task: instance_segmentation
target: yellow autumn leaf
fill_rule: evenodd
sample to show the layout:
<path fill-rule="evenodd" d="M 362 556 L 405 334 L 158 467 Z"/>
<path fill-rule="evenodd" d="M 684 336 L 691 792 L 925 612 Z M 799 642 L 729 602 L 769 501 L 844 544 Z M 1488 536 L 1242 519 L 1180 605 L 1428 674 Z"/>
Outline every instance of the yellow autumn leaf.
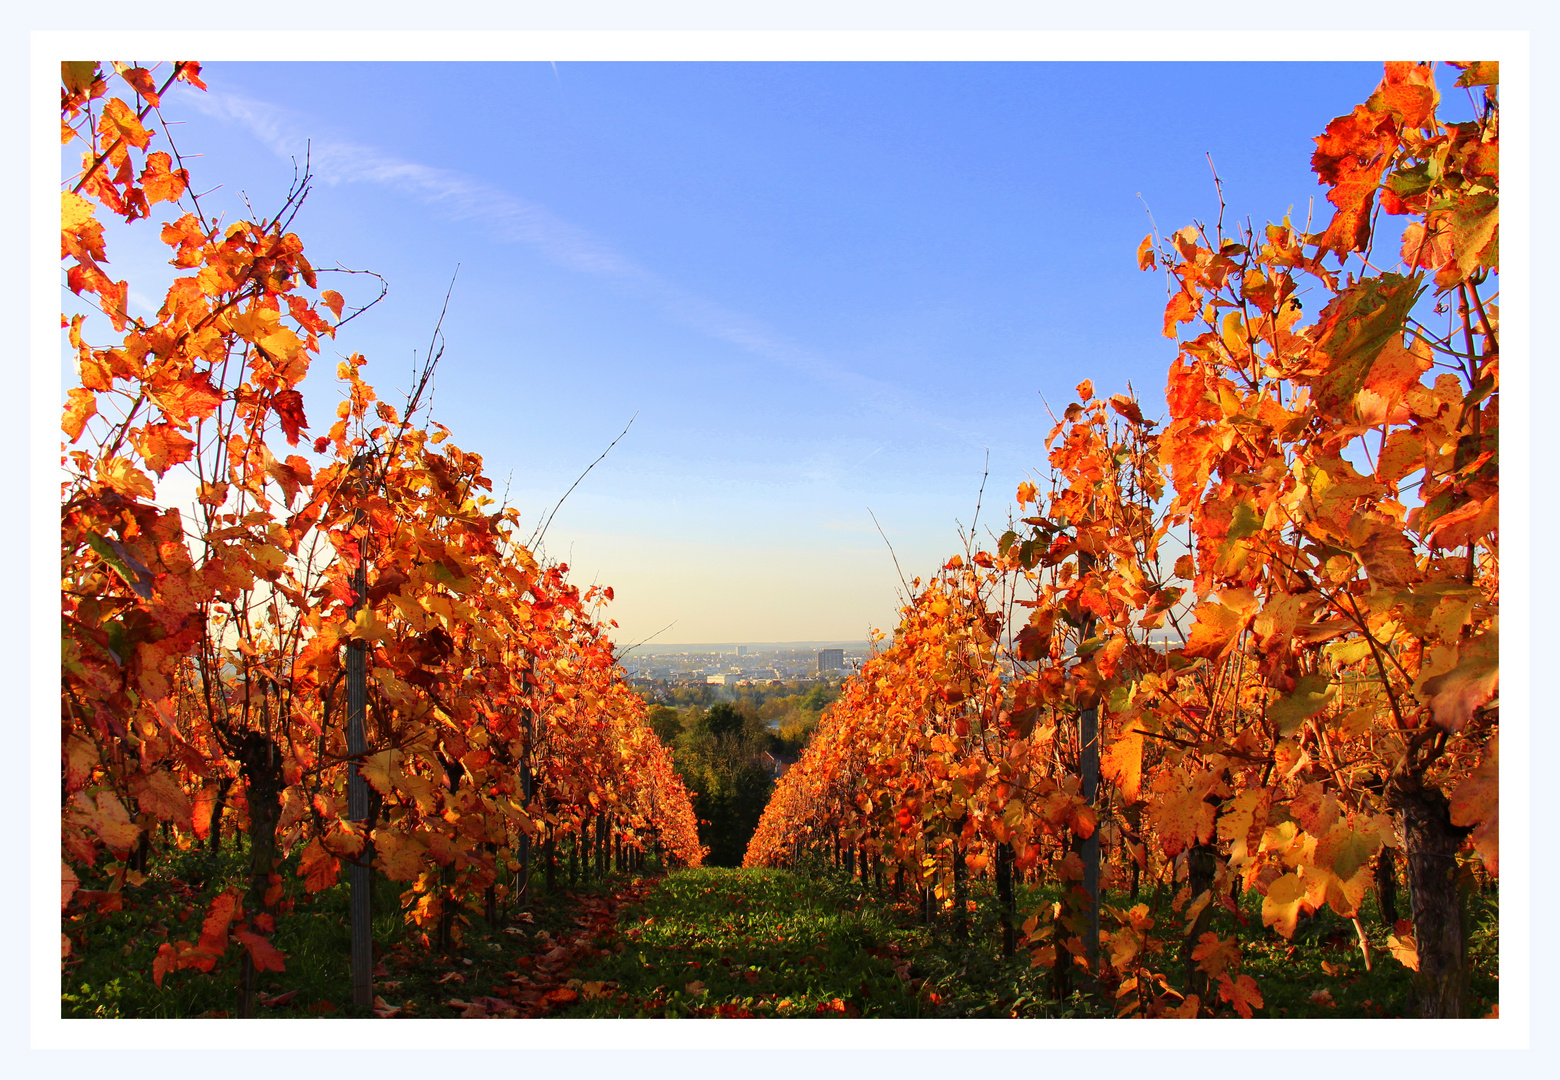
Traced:
<path fill-rule="evenodd" d="M 1263 924 L 1275 928 L 1286 939 L 1292 938 L 1307 890 L 1304 882 L 1295 874 L 1289 873 L 1278 878 L 1269 887 L 1262 904 Z"/>
<path fill-rule="evenodd" d="M 379 619 L 371 607 L 364 607 L 358 611 L 352 623 L 347 636 L 354 640 L 377 641 L 383 640 L 389 633 L 389 626 Z"/>

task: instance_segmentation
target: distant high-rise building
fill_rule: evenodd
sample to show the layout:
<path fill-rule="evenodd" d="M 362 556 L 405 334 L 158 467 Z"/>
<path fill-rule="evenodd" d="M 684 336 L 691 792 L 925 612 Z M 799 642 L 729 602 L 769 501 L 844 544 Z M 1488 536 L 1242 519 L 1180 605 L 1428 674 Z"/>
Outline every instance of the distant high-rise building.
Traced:
<path fill-rule="evenodd" d="M 748 654 L 748 647 L 744 645 L 736 645 L 736 656 L 744 656 Z"/>
<path fill-rule="evenodd" d="M 839 670 L 844 667 L 844 649 L 825 649 L 818 652 L 818 673 Z"/>

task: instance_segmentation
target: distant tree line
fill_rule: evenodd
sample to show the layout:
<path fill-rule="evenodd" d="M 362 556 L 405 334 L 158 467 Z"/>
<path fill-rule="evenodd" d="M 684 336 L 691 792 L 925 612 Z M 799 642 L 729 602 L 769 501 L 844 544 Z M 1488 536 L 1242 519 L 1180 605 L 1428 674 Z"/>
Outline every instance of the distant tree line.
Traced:
<path fill-rule="evenodd" d="M 708 864 L 738 866 L 774 787 L 771 773 L 762 756 L 766 753 L 795 758 L 817 727 L 822 714 L 839 694 L 839 686 L 820 682 L 803 691 L 784 693 L 785 685 L 734 688 L 743 692 L 735 702 L 691 703 L 682 708 L 659 704 L 649 710 L 648 723 L 662 742 L 673 751 L 673 765 L 690 794 L 699 823 L 700 843 L 709 847 Z"/>

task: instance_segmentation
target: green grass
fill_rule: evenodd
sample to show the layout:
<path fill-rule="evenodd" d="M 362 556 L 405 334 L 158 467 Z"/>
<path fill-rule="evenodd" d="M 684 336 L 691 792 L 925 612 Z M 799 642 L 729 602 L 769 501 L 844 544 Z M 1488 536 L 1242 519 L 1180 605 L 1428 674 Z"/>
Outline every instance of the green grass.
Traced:
<path fill-rule="evenodd" d="M 996 954 L 994 918 L 973 917 L 968 939 L 956 939 L 950 926 L 923 927 L 908 906 L 895 906 L 847 881 L 826 876 L 811 878 L 779 870 L 708 869 L 675 871 L 625 917 L 610 955 L 579 975 L 587 984 L 604 983 L 603 996 L 582 1002 L 570 1015 L 605 1017 L 789 1016 L 932 1017 L 1079 1015 L 1083 1001 L 1048 1002 L 1038 993 L 1046 974 L 1032 969 L 1025 955 L 1006 962 Z"/>
<path fill-rule="evenodd" d="M 811 876 L 776 870 L 695 869 L 657 877 L 615 878 L 532 898 L 523 911 L 493 927 L 474 911 L 460 913 L 461 943 L 446 955 L 427 949 L 401 919 L 396 883 L 377 881 L 375 901 L 376 992 L 400 1017 L 458 1017 L 480 999 L 475 1015 L 853 1017 L 1045 1017 L 1114 1015 L 1114 1003 L 1074 992 L 1065 1002 L 1052 1000 L 1049 969 L 1032 967 L 1026 952 L 1004 960 L 989 882 L 971 882 L 967 936 L 958 937 L 947 915 L 923 926 L 916 908 L 819 868 Z M 218 860 L 194 851 L 169 853 L 141 886 L 126 886 L 122 911 L 83 913 L 65 923 L 75 948 L 61 975 L 63 1017 L 192 1017 L 233 1015 L 237 997 L 236 949 L 213 973 L 173 972 L 159 989 L 151 978 L 152 959 L 162 941 L 196 938 L 209 899 L 242 877 L 241 854 L 229 850 Z M 1351 923 L 1323 910 L 1287 942 L 1261 925 L 1260 897 L 1248 893 L 1241 902 L 1243 919 L 1216 908 L 1207 929 L 1243 942 L 1243 972 L 1255 978 L 1265 1002 L 1262 1017 L 1393 1017 L 1409 1012 L 1412 975 L 1387 951 L 1385 927 L 1369 900 L 1362 918 L 1374 947 L 1374 970 L 1366 973 Z M 275 943 L 287 955 L 285 972 L 260 974 L 256 987 L 264 1017 L 362 1016 L 350 1003 L 347 888 L 343 885 L 306 897 L 290 866 L 282 868 L 293 910 L 278 917 Z M 1498 999 L 1498 893 L 1474 888 L 1468 891 L 1472 1014 L 1483 1016 Z M 1178 944 L 1170 940 L 1152 964 L 1179 986 L 1182 969 Z M 1156 913 L 1155 933 L 1173 939 L 1183 923 L 1166 899 Z M 1020 914 L 1050 906 L 1054 889 L 1023 890 Z M 1130 907 L 1129 897 L 1106 895 L 1107 906 Z M 263 1002 L 296 991 L 281 1004 Z"/>
<path fill-rule="evenodd" d="M 163 941 L 197 940 L 208 904 L 227 887 L 242 887 L 248 854 L 230 848 L 215 859 L 199 850 L 158 852 L 142 885 L 125 885 L 122 909 L 103 914 L 76 906 L 62 926 L 74 945 L 61 973 L 61 1016 L 68 1018 L 187 1018 L 235 1016 L 238 997 L 238 949 L 232 948 L 211 974 L 190 970 L 170 972 L 158 988 L 152 976 L 152 961 Z M 456 919 L 461 942 L 446 954 L 426 948 L 403 919 L 399 897 L 405 886 L 375 876 L 372 932 L 376 960 L 375 993 L 399 1016 L 459 1016 L 450 1000 L 512 992 L 514 975 L 536 971 L 533 965 L 554 943 L 579 937 L 579 913 L 630 882 L 622 876 L 534 896 L 511 922 L 507 916 L 491 927 L 477 910 L 461 910 Z M 348 889 L 344 882 L 314 895 L 307 895 L 296 875 L 296 853 L 279 868 L 292 910 L 277 914 L 273 943 L 286 955 L 284 972 L 260 972 L 256 978 L 257 1016 L 270 1018 L 361 1017 L 372 1015 L 370 1008 L 351 1005 Z M 88 871 L 81 882 L 82 889 L 106 889 L 104 875 Z M 543 1003 L 531 1012 L 550 1012 L 555 1006 Z M 541 985 L 561 984 L 565 972 Z M 271 1005 L 266 1000 L 293 995 Z"/>
<path fill-rule="evenodd" d="M 163 941 L 197 940 L 208 904 L 226 887 L 242 887 L 248 855 L 231 849 L 214 858 L 202 850 L 172 851 L 150 867 L 146 882 L 123 888 L 123 909 L 106 914 L 88 912 L 64 923 L 74 945 L 61 976 L 62 1016 L 161 1018 L 235 1015 L 238 984 L 238 956 L 235 948 L 211 974 L 190 970 L 170 972 L 159 989 L 152 976 L 152 961 Z M 350 1015 L 350 982 L 344 966 L 350 953 L 347 888 L 342 884 L 309 898 L 304 892 L 292 865 L 283 864 L 284 900 L 293 902 L 293 911 L 278 915 L 273 943 L 286 955 L 286 971 L 258 973 L 256 993 L 270 998 L 295 989 L 299 992 L 287 1005 L 261 1008 L 260 1016 Z M 404 936 L 395 883 L 376 881 L 373 936 L 386 949 Z M 81 882 L 84 888 L 102 886 L 89 877 Z"/>
<path fill-rule="evenodd" d="M 1253 976 L 1263 994 L 1265 1007 L 1258 1015 L 1276 1018 L 1321 1017 L 1401 1017 L 1411 1014 L 1412 973 L 1389 952 L 1387 940 L 1393 929 L 1381 920 L 1372 894 L 1360 915 L 1372 947 L 1372 970 L 1367 971 L 1353 924 L 1325 908 L 1300 926 L 1292 942 L 1261 926 L 1261 897 L 1249 893 L 1241 906 L 1248 922 L 1242 927 L 1228 912 L 1220 912 L 1210 928 L 1224 936 L 1238 932 L 1244 948 L 1244 972 Z M 1469 992 L 1470 1016 L 1484 1016 L 1498 1000 L 1498 892 L 1473 888 L 1467 893 L 1470 979 Z M 1331 1002 L 1311 1000 L 1316 992 L 1325 990 Z M 1400 915 L 1407 915 L 1407 900 L 1400 898 Z"/>
<path fill-rule="evenodd" d="M 989 884 L 972 882 L 968 937 L 957 937 L 946 913 L 931 928 L 920 923 L 917 910 L 834 875 L 801 876 L 782 871 L 700 869 L 674 873 L 620 921 L 621 934 L 607 957 L 578 976 L 602 985 L 602 997 L 576 1005 L 569 1015 L 622 1016 L 1102 1017 L 1115 1015 L 1115 1004 L 1075 991 L 1064 1001 L 1053 1000 L 1050 969 L 1033 967 L 1023 948 L 1013 960 L 1000 957 L 999 930 Z M 1372 971 L 1366 971 L 1352 923 L 1323 909 L 1289 941 L 1262 926 L 1259 895 L 1243 896 L 1240 917 L 1219 908 L 1205 927 L 1222 937 L 1237 936 L 1243 945 L 1243 971 L 1256 981 L 1266 1004 L 1256 1015 L 1276 1018 L 1405 1016 L 1410 1010 L 1412 974 L 1387 950 L 1388 928 L 1371 908 L 1361 917 L 1373 946 Z M 1472 1015 L 1484 1015 L 1497 999 L 1497 894 L 1473 889 L 1468 893 Z M 1167 940 L 1153 964 L 1179 985 L 1183 967 L 1178 940 Z M 1184 923 L 1166 899 L 1157 914 L 1157 934 L 1176 939 Z M 1019 902 L 1023 911 L 1047 908 L 1057 898 L 1054 889 L 1025 890 Z M 1130 897 L 1106 895 L 1106 905 L 1129 907 Z"/>

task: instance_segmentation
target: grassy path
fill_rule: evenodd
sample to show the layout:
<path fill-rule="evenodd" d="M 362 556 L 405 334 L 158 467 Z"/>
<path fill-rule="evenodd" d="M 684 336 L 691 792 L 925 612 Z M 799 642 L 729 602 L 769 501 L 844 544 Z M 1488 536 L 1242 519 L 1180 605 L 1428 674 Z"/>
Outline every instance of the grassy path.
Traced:
<path fill-rule="evenodd" d="M 861 896 L 847 884 L 799 877 L 783 870 L 704 869 L 679 871 L 663 879 L 639 904 L 624 910 L 618 937 L 602 958 L 580 974 L 584 997 L 570 1016 L 702 1017 L 798 1016 L 889 1017 L 1008 1015 L 1016 1000 L 995 995 L 980 999 L 960 991 L 966 976 L 906 914 Z"/>

